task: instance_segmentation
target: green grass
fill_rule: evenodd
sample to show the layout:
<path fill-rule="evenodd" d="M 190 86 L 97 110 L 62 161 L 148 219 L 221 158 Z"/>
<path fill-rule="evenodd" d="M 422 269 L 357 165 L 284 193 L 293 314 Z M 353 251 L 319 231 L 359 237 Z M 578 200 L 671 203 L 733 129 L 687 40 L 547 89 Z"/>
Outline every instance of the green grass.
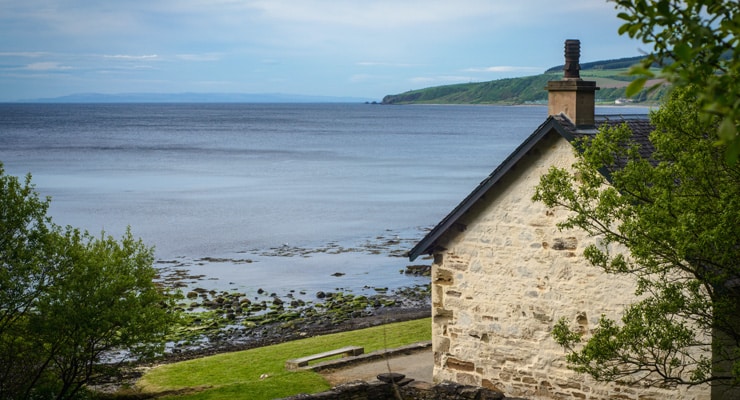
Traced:
<path fill-rule="evenodd" d="M 143 392 L 159 392 L 194 388 L 196 393 L 165 397 L 169 399 L 255 399 L 273 399 L 301 393 L 315 393 L 329 389 L 329 385 L 321 375 L 308 371 L 293 372 L 285 370 L 284 365 L 287 359 L 296 358 L 351 345 L 363 346 L 366 353 L 387 348 L 393 348 L 431 339 L 431 320 L 424 319 L 384 325 L 365 329 L 315 337 L 237 352 L 223 354 L 187 361 L 164 365 L 151 369 L 142 377 L 137 385 Z M 268 376 L 264 379 L 259 378 L 264 374 Z"/>
<path fill-rule="evenodd" d="M 623 68 L 619 69 L 609 69 L 603 70 L 597 69 L 583 70 L 579 71 L 582 78 L 590 77 L 613 78 L 619 80 L 630 81 L 635 78 L 628 75 L 629 68 Z"/>

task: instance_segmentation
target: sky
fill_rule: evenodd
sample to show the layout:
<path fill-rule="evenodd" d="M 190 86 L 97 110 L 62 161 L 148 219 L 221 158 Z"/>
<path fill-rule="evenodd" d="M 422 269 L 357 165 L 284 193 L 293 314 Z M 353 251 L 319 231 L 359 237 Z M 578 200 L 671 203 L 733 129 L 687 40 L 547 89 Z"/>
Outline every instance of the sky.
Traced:
<path fill-rule="evenodd" d="M 637 56 L 645 49 L 642 43 L 617 34 L 620 22 L 613 4 L 603 0 L 102 0 L 0 0 L 0 101 L 7 102 L 84 93 L 273 93 L 351 97 L 379 100 L 385 95 L 445 84 L 476 82 L 538 74 L 550 67 L 563 63 L 563 46 L 565 39 L 581 40 L 581 62 Z"/>

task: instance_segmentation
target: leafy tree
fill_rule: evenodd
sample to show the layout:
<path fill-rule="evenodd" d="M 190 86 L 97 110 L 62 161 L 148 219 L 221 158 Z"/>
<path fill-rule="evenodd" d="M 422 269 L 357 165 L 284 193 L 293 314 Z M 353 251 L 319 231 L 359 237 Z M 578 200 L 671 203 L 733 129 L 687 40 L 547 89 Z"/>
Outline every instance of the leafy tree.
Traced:
<path fill-rule="evenodd" d="M 129 230 L 119 241 L 103 234 L 97 238 L 73 228 L 56 226 L 46 214 L 50 199 L 40 199 L 28 175 L 22 185 L 16 177 L 5 175 L 0 163 L 0 398 L 73 398 L 90 379 L 103 370 L 102 358 L 114 351 L 125 351 L 132 357 L 150 356 L 162 350 L 165 333 L 172 319 L 166 308 L 167 299 L 154 281 L 153 250 L 134 238 Z"/>
<path fill-rule="evenodd" d="M 580 228 L 600 239 L 600 243 L 586 248 L 583 254 L 589 262 L 609 273 L 631 275 L 637 281 L 636 302 L 626 308 L 620 322 L 602 317 L 589 338 L 583 337 L 567 318 L 560 319 L 553 332 L 555 339 L 570 351 L 566 358 L 573 369 L 603 381 L 638 379 L 652 384 L 691 385 L 709 382 L 730 385 L 740 383 L 740 165 L 724 163 L 724 147 L 716 145 L 713 133 L 721 122 L 719 117 L 709 119 L 702 117 L 696 103 L 696 90 L 674 89 L 665 105 L 649 115 L 655 128 L 649 139 L 655 151 L 646 159 L 628 126 L 604 127 L 592 138 L 579 143 L 578 158 L 572 171 L 554 168 L 541 178 L 534 199 L 552 207 L 562 207 L 573 212 L 561 225 L 561 229 Z"/>
<path fill-rule="evenodd" d="M 639 39 L 652 46 L 654 51 L 632 72 L 639 77 L 628 87 L 628 95 L 636 94 L 648 80 L 657 77 L 649 70 L 652 65 L 661 65 L 661 78 L 679 86 L 694 85 L 700 89 L 696 94 L 703 111 L 719 117 L 719 122 L 713 133 L 725 147 L 727 159 L 734 162 L 740 154 L 740 52 L 740 3 L 736 0 L 613 0 L 620 11 L 618 17 L 625 21 L 618 32 Z"/>
<path fill-rule="evenodd" d="M 36 357 L 43 346 L 27 338 L 28 326 L 28 314 L 33 309 L 35 300 L 56 280 L 57 273 L 50 241 L 52 236 L 49 230 L 49 221 L 46 216 L 49 200 L 43 200 L 38 197 L 30 183 L 30 175 L 22 185 L 17 178 L 3 175 L 4 171 L 0 163 L 0 397 L 10 397 L 9 394 L 24 392 L 25 388 L 34 383 L 36 374 L 28 372 L 44 363 Z"/>

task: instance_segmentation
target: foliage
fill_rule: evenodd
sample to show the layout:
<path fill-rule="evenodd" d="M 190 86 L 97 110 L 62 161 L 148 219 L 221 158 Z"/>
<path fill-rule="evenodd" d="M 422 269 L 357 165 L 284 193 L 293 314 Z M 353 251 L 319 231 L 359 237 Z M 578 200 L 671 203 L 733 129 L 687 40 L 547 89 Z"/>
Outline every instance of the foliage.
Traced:
<path fill-rule="evenodd" d="M 397 347 L 431 339 L 431 322 L 429 318 L 417 320 L 387 324 L 370 328 L 319 336 L 263 347 L 238 352 L 228 353 L 160 366 L 149 371 L 141 379 L 138 384 L 144 393 L 149 393 L 192 388 L 200 392 L 176 397 L 184 399 L 232 399 L 247 398 L 251 400 L 281 398 L 299 393 L 313 393 L 328 389 L 329 385 L 319 374 L 305 371 L 300 372 L 288 371 L 284 368 L 285 360 L 322 352 L 349 345 L 363 346 L 367 352 Z M 259 378 L 264 374 L 268 376 L 264 379 Z"/>
<path fill-rule="evenodd" d="M 632 131 L 626 126 L 601 128 L 597 135 L 579 144 L 581 151 L 572 171 L 554 168 L 541 178 L 534 199 L 552 207 L 562 207 L 573 212 L 560 229 L 580 228 L 599 238 L 601 243 L 584 249 L 584 257 L 608 273 L 633 275 L 637 283 L 636 302 L 627 308 L 620 323 L 603 317 L 591 336 L 580 346 L 581 333 L 571 329 L 568 319 L 561 319 L 553 331 L 555 339 L 570 351 L 567 360 L 575 370 L 592 375 L 597 380 L 641 379 L 649 383 L 692 385 L 712 381 L 736 384 L 740 379 L 740 331 L 738 307 L 740 272 L 740 165 L 724 163 L 724 148 L 716 146 L 712 133 L 720 123 L 720 118 L 704 119 L 696 104 L 696 93 L 689 88 L 673 91 L 668 101 L 650 115 L 655 129 L 650 138 L 654 151 L 650 160 L 640 155 L 640 144 L 631 141 Z M 616 248 L 628 249 L 628 254 L 617 252 Z"/>
<path fill-rule="evenodd" d="M 620 28 L 619 33 L 640 39 L 645 43 L 653 46 L 655 50 L 631 71 L 637 78 L 630 87 L 630 93 L 637 93 L 655 74 L 648 68 L 655 64 L 663 66 L 660 77 L 680 86 L 692 84 L 700 88 L 697 98 L 704 112 L 720 117 L 720 122 L 713 133 L 725 147 L 728 160 L 735 161 L 740 154 L 740 136 L 738 132 L 740 120 L 740 54 L 737 49 L 740 45 L 740 2 L 733 0 L 614 0 L 619 11 L 618 17 L 626 22 Z"/>
<path fill-rule="evenodd" d="M 516 78 L 503 79 L 491 81 L 441 86 L 409 91 L 404 93 L 385 96 L 383 104 L 419 104 L 423 103 L 434 104 L 513 104 L 546 103 L 548 94 L 544 89 L 548 81 L 560 79 L 562 72 Z M 597 94 L 599 101 L 612 103 L 618 99 L 627 97 L 626 90 L 628 82 L 636 78 L 627 75 L 628 69 L 581 69 L 581 75 L 584 79 L 595 80 L 601 89 Z M 665 93 L 665 88 L 653 91 L 644 90 L 632 95 L 635 101 L 642 102 L 655 102 L 660 100 Z"/>
<path fill-rule="evenodd" d="M 134 238 L 129 230 L 119 241 L 103 234 L 97 238 L 73 228 L 56 226 L 46 214 L 51 199 L 40 199 L 28 175 L 22 185 L 16 177 L 5 175 L 0 163 L 0 309 L 0 398 L 73 398 L 87 381 L 103 368 L 100 363 L 102 357 L 115 350 L 127 351 L 131 357 L 149 356 L 162 349 L 162 338 L 171 319 L 165 307 L 165 298 L 154 282 L 153 250 Z"/>

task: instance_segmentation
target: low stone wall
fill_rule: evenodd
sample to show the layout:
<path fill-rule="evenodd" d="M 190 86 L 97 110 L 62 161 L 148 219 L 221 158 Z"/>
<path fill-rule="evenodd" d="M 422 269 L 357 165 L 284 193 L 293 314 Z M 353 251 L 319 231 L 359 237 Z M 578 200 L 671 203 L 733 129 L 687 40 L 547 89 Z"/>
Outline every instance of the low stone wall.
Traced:
<path fill-rule="evenodd" d="M 304 394 L 290 397 L 282 400 L 398 400 L 510 400 L 524 400 L 507 397 L 500 392 L 479 387 L 463 385 L 450 382 L 445 382 L 435 385 L 428 383 L 415 381 L 398 386 L 391 383 L 380 381 L 367 382 L 357 381 L 337 386 L 329 391 L 310 395 Z"/>
<path fill-rule="evenodd" d="M 327 370 L 338 369 L 352 366 L 364 363 L 382 360 L 398 356 L 413 354 L 422 351 L 429 350 L 432 345 L 432 341 L 425 341 L 390 349 L 383 349 L 355 356 L 347 357 L 321 362 L 304 367 L 302 369 L 310 370 L 316 372 Z"/>

